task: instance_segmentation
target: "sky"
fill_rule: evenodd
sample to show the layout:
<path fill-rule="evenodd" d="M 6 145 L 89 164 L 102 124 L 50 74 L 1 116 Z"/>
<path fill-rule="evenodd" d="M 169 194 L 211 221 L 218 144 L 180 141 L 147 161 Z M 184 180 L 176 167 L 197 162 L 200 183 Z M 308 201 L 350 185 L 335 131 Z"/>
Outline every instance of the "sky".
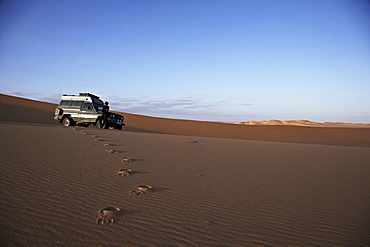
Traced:
<path fill-rule="evenodd" d="M 81 92 L 88 92 L 98 95 L 105 101 L 109 101 L 112 110 L 157 117 L 211 121 L 286 120 L 306 120 L 324 122 L 370 123 L 370 1 L 364 0 L 126 0 L 1 0 L 0 5 L 0 93 L 53 103 L 58 103 L 62 94 L 77 94 Z"/>

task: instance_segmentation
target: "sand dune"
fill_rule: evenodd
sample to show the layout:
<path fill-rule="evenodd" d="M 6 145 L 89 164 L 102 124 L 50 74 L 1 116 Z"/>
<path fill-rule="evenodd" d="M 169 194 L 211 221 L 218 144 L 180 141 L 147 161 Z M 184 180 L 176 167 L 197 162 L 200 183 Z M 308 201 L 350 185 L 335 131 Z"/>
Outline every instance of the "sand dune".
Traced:
<path fill-rule="evenodd" d="M 331 145 L 350 146 L 363 146 L 370 147 L 370 128 L 354 128 L 347 125 L 346 128 L 334 128 L 328 127 L 324 129 L 320 128 L 313 128 L 305 126 L 290 125 L 286 124 L 280 125 L 277 124 L 273 125 L 241 125 L 228 123 L 208 122 L 185 120 L 170 119 L 151 117 L 125 113 L 120 113 L 125 116 L 126 125 L 125 130 L 130 131 L 173 134 L 182 135 L 225 138 L 251 140 L 281 142 Z M 53 120 L 54 112 L 56 105 L 54 104 L 39 102 L 0 94 L 0 121 L 11 122 L 40 123 L 58 125 L 57 121 Z M 279 123 L 278 119 L 272 122 Z"/>
<path fill-rule="evenodd" d="M 266 121 L 255 121 L 235 122 L 231 122 L 229 123 L 244 125 L 291 125 L 296 126 L 317 127 L 329 127 L 360 128 L 370 128 L 370 124 L 363 124 L 335 122 L 325 122 L 323 123 L 315 122 L 307 120 L 287 120 L 283 121 L 277 120 L 270 120 Z"/>
<path fill-rule="evenodd" d="M 367 129 L 293 127 L 289 126 L 272 126 L 242 126 L 229 124 L 157 119 L 125 114 L 128 128 L 123 131 L 76 127 L 65 128 L 47 119 L 53 111 L 54 106 L 16 98 L 9 98 L 5 103 L 1 95 L 1 116 L 0 129 L 2 144 L 0 156 L 2 165 L 0 187 L 1 246 L 369 246 L 370 240 L 370 153 Z M 281 133 L 289 132 L 316 135 L 315 139 L 305 138 L 298 143 L 297 138 L 281 139 Z M 247 127 L 255 140 L 234 138 L 233 133 Z M 151 185 L 152 190 L 141 195 L 130 194 L 130 190 L 136 190 L 141 185 Z M 161 134 L 148 132 L 161 132 L 164 125 L 182 133 Z M 119 169 L 129 169 L 133 171 L 130 176 L 118 176 Z M 113 223 L 96 224 L 99 217 L 114 219 Z M 25 114 L 27 121 L 15 115 L 9 107 Z M 321 135 L 328 136 L 330 141 L 326 142 Z M 150 124 L 140 122 L 148 119 Z M 107 149 L 117 150 L 111 153 Z M 132 162 L 125 162 L 124 157 Z"/>

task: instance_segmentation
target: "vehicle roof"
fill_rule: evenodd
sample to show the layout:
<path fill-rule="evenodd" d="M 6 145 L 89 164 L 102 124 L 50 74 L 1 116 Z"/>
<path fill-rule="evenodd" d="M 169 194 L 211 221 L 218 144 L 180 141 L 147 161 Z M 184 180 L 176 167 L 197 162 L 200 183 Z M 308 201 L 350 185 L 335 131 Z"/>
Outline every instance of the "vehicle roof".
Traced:
<path fill-rule="evenodd" d="M 64 94 L 61 98 L 61 100 L 71 100 L 86 101 L 91 102 L 93 101 L 98 102 L 102 102 L 102 100 L 97 96 L 90 93 L 81 93 L 78 95 L 70 95 Z"/>
<path fill-rule="evenodd" d="M 87 101 L 92 101 L 91 97 L 82 96 L 70 95 L 63 95 L 61 98 L 61 100 L 72 100 Z"/>

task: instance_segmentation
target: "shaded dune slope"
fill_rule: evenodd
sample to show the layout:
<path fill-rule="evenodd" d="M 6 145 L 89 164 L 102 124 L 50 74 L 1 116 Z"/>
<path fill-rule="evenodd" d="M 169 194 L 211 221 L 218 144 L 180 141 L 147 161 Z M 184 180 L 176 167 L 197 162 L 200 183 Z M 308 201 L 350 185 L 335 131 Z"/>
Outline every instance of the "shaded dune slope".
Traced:
<path fill-rule="evenodd" d="M 159 118 L 119 112 L 125 116 L 126 125 L 125 130 L 132 131 L 162 133 L 183 135 L 196 136 L 225 138 L 264 141 L 316 144 L 370 147 L 370 129 L 342 128 L 318 128 L 298 126 L 283 126 L 279 125 L 263 126 L 248 126 L 223 123 Z M 57 124 L 57 121 L 53 120 L 53 115 L 56 105 L 52 104 L 4 95 L 0 93 L 0 121 L 52 124 Z"/>

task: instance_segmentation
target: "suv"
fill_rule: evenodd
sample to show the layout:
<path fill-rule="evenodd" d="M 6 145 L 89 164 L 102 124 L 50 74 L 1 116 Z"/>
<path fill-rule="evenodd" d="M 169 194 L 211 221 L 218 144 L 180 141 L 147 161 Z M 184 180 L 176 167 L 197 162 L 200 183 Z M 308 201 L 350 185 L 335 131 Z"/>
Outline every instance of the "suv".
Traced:
<path fill-rule="evenodd" d="M 59 104 L 55 111 L 54 119 L 57 120 L 65 126 L 71 126 L 77 124 L 88 126 L 89 125 L 93 125 L 99 128 L 105 127 L 106 128 L 112 127 L 115 129 L 121 130 L 124 125 L 124 117 L 121 115 L 115 113 L 109 112 L 108 119 L 107 123 L 103 123 L 102 118 L 102 111 L 104 104 L 102 100 L 98 96 L 88 93 L 80 93 L 78 96 L 74 95 L 63 95 Z"/>

